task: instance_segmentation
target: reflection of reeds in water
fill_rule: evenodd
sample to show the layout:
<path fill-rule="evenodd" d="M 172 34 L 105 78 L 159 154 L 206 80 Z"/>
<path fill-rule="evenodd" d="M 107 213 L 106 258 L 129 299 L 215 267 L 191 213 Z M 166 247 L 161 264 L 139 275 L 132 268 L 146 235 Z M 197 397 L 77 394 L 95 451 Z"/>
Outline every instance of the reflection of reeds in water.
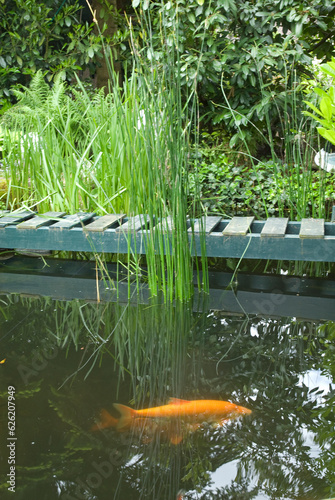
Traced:
<path fill-rule="evenodd" d="M 182 396 L 186 349 L 192 327 L 192 310 L 177 303 L 176 307 L 153 303 L 149 306 L 140 306 L 135 307 L 131 305 L 82 303 L 74 301 L 67 303 L 57 302 L 56 325 L 56 334 L 59 344 L 63 347 L 73 344 L 77 347 L 86 344 L 88 349 L 83 353 L 83 359 L 79 370 L 85 370 L 87 376 L 97 363 L 105 356 L 111 356 L 121 379 L 130 375 L 131 379 L 132 393 L 131 397 L 136 404 L 141 406 L 145 403 L 150 406 L 158 402 L 164 403 L 171 396 L 175 397 Z"/>
<path fill-rule="evenodd" d="M 127 394 L 119 390 L 117 400 L 107 395 L 105 403 L 109 411 L 113 412 L 113 402 L 120 402 L 136 408 L 149 407 L 166 404 L 170 396 L 185 397 L 186 380 L 191 376 L 187 371 L 187 349 L 193 325 L 193 316 L 192 309 L 177 303 L 176 307 L 152 303 L 150 306 L 138 306 L 111 304 L 100 304 L 72 302 L 71 304 L 57 303 L 57 335 L 60 343 L 65 346 L 73 342 L 78 347 L 87 343 L 88 348 L 77 371 L 84 370 L 86 377 L 98 363 L 114 363 L 118 384 L 122 384 L 122 379 L 126 379 L 128 386 Z M 142 472 L 140 482 L 137 487 L 141 498 L 174 498 L 181 486 L 182 468 L 180 452 L 175 445 L 171 445 L 170 422 L 163 422 L 158 425 L 154 424 L 132 429 L 126 433 L 118 434 L 115 428 L 105 434 L 116 440 L 118 449 L 124 457 L 123 464 L 119 472 L 123 484 L 136 483 L 139 467 Z M 114 498 L 122 498 L 122 488 L 120 494 L 116 492 Z M 198 460 L 194 451 L 189 450 L 194 459 Z M 137 464 L 136 453 L 139 453 Z M 187 442 L 185 435 L 185 447 Z M 194 367 L 196 373 L 198 368 Z"/>
<path fill-rule="evenodd" d="M 187 307 L 138 306 L 73 302 L 69 303 L 15 298 L 0 312 L 8 332 L 15 323 L 17 329 L 10 343 L 8 359 L 2 368 L 5 369 L 10 358 L 30 366 L 34 350 L 42 351 L 42 338 L 53 346 L 55 338 L 73 356 L 72 343 L 79 349 L 84 347 L 77 380 L 50 391 L 56 380 L 63 380 L 64 371 L 73 369 L 73 360 L 78 361 L 78 355 L 64 363 L 61 352 L 42 369 L 34 374 L 27 389 L 17 384 L 18 394 L 26 393 L 20 400 L 20 411 L 17 416 L 20 428 L 25 430 L 28 450 L 31 439 L 30 428 L 24 418 L 25 402 L 30 398 L 32 420 L 36 415 L 36 406 L 47 398 L 52 409 L 40 423 L 45 436 L 45 455 L 34 455 L 34 466 L 21 469 L 21 484 L 35 483 L 37 466 L 43 471 L 50 463 L 51 477 L 40 476 L 42 481 L 62 482 L 63 493 L 75 497 L 78 476 L 84 482 L 98 469 L 91 464 L 105 464 L 113 454 L 113 472 L 107 477 L 100 475 L 101 483 L 95 492 L 98 499 L 141 498 L 173 499 L 180 489 L 187 490 L 186 498 L 249 498 L 262 494 L 270 498 L 274 490 L 284 498 L 294 497 L 296 491 L 314 491 L 319 498 L 326 498 L 325 490 L 333 481 L 331 446 L 334 435 L 332 416 L 333 391 L 319 404 L 321 396 L 315 389 L 300 382 L 303 375 L 318 367 L 332 370 L 334 333 L 331 322 L 319 331 L 314 322 L 280 319 L 230 317 L 223 313 L 195 314 Z M 191 399 L 228 399 L 252 409 L 251 418 L 230 422 L 224 428 L 214 429 L 209 425 L 191 432 L 177 445 L 171 444 L 166 434 L 157 432 L 155 426 L 140 435 L 120 433 L 114 428 L 95 433 L 90 431 L 96 404 L 97 414 L 103 403 L 111 412 L 116 401 L 138 409 L 166 403 L 169 396 Z M 215 493 L 210 486 L 211 471 L 236 463 L 236 480 Z M 63 434 L 64 449 L 50 449 L 48 443 L 51 425 Z M 324 449 L 318 458 L 306 442 L 306 431 L 314 434 Z M 3 379 L 3 394 L 7 396 L 7 386 L 12 383 L 13 372 L 8 372 L 11 378 Z M 117 383 L 122 389 L 117 393 Z M 53 334 L 46 338 L 46 331 Z M 91 375 L 83 382 L 89 371 Z M 101 360 L 101 371 L 97 369 Z"/>

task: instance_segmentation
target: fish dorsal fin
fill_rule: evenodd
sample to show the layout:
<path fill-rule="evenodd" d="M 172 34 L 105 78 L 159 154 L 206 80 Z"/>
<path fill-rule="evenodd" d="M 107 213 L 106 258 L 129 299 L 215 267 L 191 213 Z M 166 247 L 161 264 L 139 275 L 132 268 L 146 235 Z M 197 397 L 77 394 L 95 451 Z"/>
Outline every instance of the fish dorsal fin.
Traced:
<path fill-rule="evenodd" d="M 169 398 L 169 404 L 180 405 L 187 403 L 191 402 L 189 400 L 185 400 L 177 398 Z"/>

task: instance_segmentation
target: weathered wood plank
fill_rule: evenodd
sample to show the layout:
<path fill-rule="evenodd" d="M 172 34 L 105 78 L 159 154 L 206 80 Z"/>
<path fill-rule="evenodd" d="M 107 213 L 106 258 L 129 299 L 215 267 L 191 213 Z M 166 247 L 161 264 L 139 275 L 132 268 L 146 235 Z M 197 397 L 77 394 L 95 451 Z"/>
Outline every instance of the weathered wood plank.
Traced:
<path fill-rule="evenodd" d="M 34 212 L 26 211 L 22 212 L 18 212 L 9 214 L 4 216 L 0 218 L 0 228 L 6 227 L 6 226 L 20 223 L 22 221 L 32 218 L 35 214 Z"/>
<path fill-rule="evenodd" d="M 299 235 L 300 238 L 309 238 L 313 239 L 318 238 L 323 238 L 325 229 L 324 228 L 324 219 L 302 219 L 301 224 Z"/>
<path fill-rule="evenodd" d="M 254 219 L 254 218 L 255 217 L 252 216 L 248 217 L 233 217 L 232 219 L 223 231 L 223 235 L 225 236 L 246 235 L 249 230 Z"/>
<path fill-rule="evenodd" d="M 284 237 L 285 235 L 286 230 L 288 222 L 288 218 L 268 218 L 261 232 L 261 237 Z"/>
<path fill-rule="evenodd" d="M 125 215 L 123 214 L 109 214 L 100 217 L 96 220 L 86 225 L 84 229 L 87 231 L 97 232 L 101 232 L 113 225 L 114 223 L 119 222 L 120 222 Z"/>
<path fill-rule="evenodd" d="M 70 229 L 82 224 L 85 222 L 89 221 L 96 214 L 92 213 L 77 213 L 79 214 L 70 215 L 65 217 L 60 221 L 50 226 L 50 229 L 56 229 L 61 230 L 66 229 Z"/>
<path fill-rule="evenodd" d="M 203 217 L 202 220 L 198 219 L 194 221 L 194 228 L 190 227 L 187 232 L 193 233 L 191 232 L 198 233 L 199 233 L 203 231 L 207 234 L 210 234 L 220 222 L 222 218 L 223 217 L 215 216 L 206 216 L 208 217 Z"/>
<path fill-rule="evenodd" d="M 164 231 L 172 232 L 173 230 L 173 217 L 171 216 L 166 216 L 168 217 L 163 217 L 165 218 L 161 220 L 154 226 L 154 230 L 157 231 L 161 231 L 166 232 Z"/>
<path fill-rule="evenodd" d="M 141 230 L 149 221 L 149 215 L 145 214 L 140 214 L 133 217 L 131 217 L 123 224 L 115 229 L 115 232 L 137 232 Z"/>
<path fill-rule="evenodd" d="M 66 212 L 54 212 L 50 211 L 43 214 L 34 216 L 34 217 L 23 222 L 18 224 L 17 227 L 19 229 L 36 229 L 39 227 L 51 225 L 55 220 L 56 219 L 64 217 L 66 214 Z"/>
<path fill-rule="evenodd" d="M 230 221 L 224 220 L 218 223 L 218 229 L 204 234 L 188 231 L 188 237 L 192 255 L 201 255 L 205 247 L 207 257 L 264 259 L 327 262 L 335 262 L 335 224 L 318 220 L 294 221 L 288 221 L 284 237 L 270 237 L 281 234 L 278 228 L 274 229 L 278 222 L 255 221 L 253 217 L 237 217 Z M 116 221 L 113 230 L 103 230 L 87 232 L 79 219 L 87 219 L 87 224 L 96 220 L 103 219 L 92 214 L 75 214 L 50 225 L 37 226 L 33 231 L 26 225 L 18 229 L 18 224 L 23 224 L 22 215 L 30 218 L 33 225 L 35 225 L 33 212 L 24 213 L 16 212 L 0 218 L 0 248 L 21 250 L 30 252 L 34 250 L 38 253 L 44 250 L 56 251 L 60 250 L 90 252 L 94 251 L 104 253 L 126 253 L 130 250 L 140 254 L 146 254 L 147 235 L 144 235 L 144 226 L 149 227 L 151 233 L 155 228 L 147 225 L 152 221 L 147 214 L 131 217 L 119 227 Z M 208 221 L 202 226 L 196 219 L 193 224 L 198 224 L 198 228 L 210 229 Z M 164 220 L 163 229 L 172 228 L 171 221 Z M 170 251 L 168 237 L 162 251 Z M 61 226 L 71 230 L 56 231 L 51 229 Z M 190 226 L 190 221 L 185 221 L 185 229 Z M 6 216 L 5 223 L 1 228 L 1 223 Z"/>

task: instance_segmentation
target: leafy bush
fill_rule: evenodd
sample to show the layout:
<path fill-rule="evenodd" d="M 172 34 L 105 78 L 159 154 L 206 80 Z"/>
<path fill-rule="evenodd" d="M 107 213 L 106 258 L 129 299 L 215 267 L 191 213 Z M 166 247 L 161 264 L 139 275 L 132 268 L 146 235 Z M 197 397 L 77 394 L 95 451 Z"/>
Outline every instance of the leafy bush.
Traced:
<path fill-rule="evenodd" d="M 321 98 L 319 101 L 319 108 L 315 106 L 311 101 L 307 102 L 308 106 L 317 114 L 313 114 L 309 112 L 305 112 L 305 114 L 311 117 L 315 120 L 320 123 L 321 127 L 317 127 L 318 133 L 328 141 L 335 145 L 335 87 L 334 83 L 335 79 L 335 57 L 329 62 L 320 66 L 320 67 L 324 74 L 331 77 L 332 81 L 330 85 L 328 83 L 323 85 L 323 88 L 317 87 L 314 88 L 315 93 Z"/>
<path fill-rule="evenodd" d="M 88 67 L 93 71 L 99 59 L 102 55 L 102 46 L 100 38 L 93 33 L 93 25 L 82 21 L 79 0 L 68 2 L 57 12 L 56 7 L 60 2 L 46 0 L 42 3 L 37 0 L 32 0 L 28 2 L 24 0 L 0 0 L 0 106 L 13 99 L 12 87 L 18 83 L 26 85 L 30 81 L 30 77 L 40 69 L 51 80 L 54 74 L 62 71 L 63 78 L 71 79 L 78 70 Z"/>
<path fill-rule="evenodd" d="M 137 51 L 142 51 L 147 59 L 163 60 L 174 43 L 180 53 L 176 71 L 180 72 L 182 86 L 196 88 L 202 117 L 213 124 L 222 122 L 236 130 L 236 116 L 232 119 L 224 94 L 231 108 L 238 111 L 241 125 L 246 126 L 249 120 L 265 123 L 267 114 L 274 122 L 283 103 L 287 89 L 303 75 L 307 75 L 314 55 L 322 58 L 334 52 L 334 47 L 330 36 L 323 33 L 332 33 L 334 6 L 332 0 L 326 0 L 321 3 L 317 0 L 260 0 L 256 2 L 241 0 L 219 0 L 215 2 L 205 2 L 201 0 L 171 0 L 167 2 L 140 0 L 133 0 L 132 4 L 139 14 L 135 28 L 142 34 L 138 39 Z M 146 47 L 148 38 L 151 44 L 150 51 Z"/>
<path fill-rule="evenodd" d="M 238 162 L 225 152 L 207 146 L 203 144 L 196 153 L 197 159 L 194 163 L 194 168 L 189 175 L 191 188 L 190 197 L 190 204 L 194 193 L 197 188 L 196 178 L 201 185 L 200 194 L 201 206 L 197 207 L 199 213 L 204 211 L 210 214 L 219 214 L 228 218 L 237 215 L 254 215 L 258 218 L 264 218 L 274 216 L 288 216 L 292 219 L 306 217 L 330 217 L 331 206 L 335 201 L 335 193 L 333 188 L 335 181 L 335 173 L 316 170 L 310 171 L 301 170 L 294 165 L 292 169 L 285 163 L 275 163 L 271 160 L 262 162 L 258 161 L 252 167 L 249 162 L 240 158 Z"/>

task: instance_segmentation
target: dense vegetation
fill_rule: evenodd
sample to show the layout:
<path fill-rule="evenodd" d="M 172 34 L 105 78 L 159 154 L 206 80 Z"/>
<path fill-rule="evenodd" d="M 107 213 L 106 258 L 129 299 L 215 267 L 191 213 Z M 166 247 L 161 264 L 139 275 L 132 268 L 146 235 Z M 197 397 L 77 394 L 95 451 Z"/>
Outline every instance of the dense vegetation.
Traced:
<path fill-rule="evenodd" d="M 77 0 L 72 6 L 49 0 L 43 10 L 36 1 L 11 0 L 6 6 L 0 1 L 2 103 L 0 137 L 2 156 L 1 207 L 13 209 L 23 206 L 30 209 L 77 211 L 148 213 L 150 218 L 171 216 L 177 232 L 171 256 L 155 255 L 155 245 L 164 248 L 164 241 L 148 241 L 155 264 L 149 277 L 156 290 L 165 286 L 166 264 L 172 277 L 181 261 L 185 263 L 183 283 L 188 282 L 192 261 L 182 250 L 186 218 L 215 213 L 228 217 L 248 213 L 260 217 L 287 215 L 294 219 L 313 216 L 329 218 L 334 196 L 334 174 L 314 164 L 316 152 L 334 142 L 334 62 L 319 66 L 321 61 L 334 53 L 332 38 L 334 6 L 329 0 L 322 3 L 291 0 L 276 2 L 262 0 L 256 3 L 224 0 L 207 4 L 203 0 L 158 2 L 133 0 L 132 5 L 125 3 L 126 15 L 113 9 L 114 2 L 101 1 L 98 15 L 86 8 L 90 21 L 80 25 L 81 8 Z M 99 54 L 104 56 L 110 79 L 109 89 L 95 89 L 78 78 L 76 70 L 96 71 Z M 119 27 L 112 36 L 104 37 L 106 13 Z M 113 68 L 123 66 L 121 75 Z"/>

